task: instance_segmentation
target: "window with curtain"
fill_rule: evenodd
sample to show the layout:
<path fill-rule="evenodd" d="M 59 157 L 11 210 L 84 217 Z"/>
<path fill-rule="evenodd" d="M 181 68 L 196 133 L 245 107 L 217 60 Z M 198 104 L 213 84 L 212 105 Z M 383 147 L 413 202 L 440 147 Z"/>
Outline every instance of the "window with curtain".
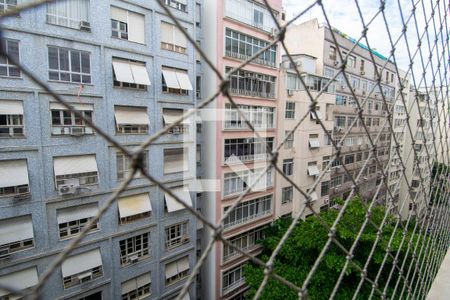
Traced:
<path fill-rule="evenodd" d="M 89 0 L 62 0 L 60 1 L 52 2 L 47 4 L 47 22 L 51 24 L 72 28 L 77 29 L 81 29 L 81 25 L 89 25 Z"/>

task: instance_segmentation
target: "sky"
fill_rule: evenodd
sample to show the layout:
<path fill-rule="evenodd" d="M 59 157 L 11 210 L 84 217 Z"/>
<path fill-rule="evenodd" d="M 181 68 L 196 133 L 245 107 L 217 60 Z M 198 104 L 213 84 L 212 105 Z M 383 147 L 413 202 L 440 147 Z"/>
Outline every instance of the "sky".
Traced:
<path fill-rule="evenodd" d="M 376 14 L 379 10 L 380 4 L 380 0 L 322 0 L 323 6 L 331 25 L 355 39 L 360 39 L 363 27 L 356 3 L 360 6 L 363 18 L 365 23 L 371 22 L 367 34 L 370 46 L 386 57 L 389 57 L 392 47 L 388 35 L 385 22 L 381 13 Z M 394 43 L 398 40 L 401 35 L 403 24 L 400 12 L 400 7 L 405 21 L 410 17 L 412 8 L 412 0 L 386 0 L 385 13 L 386 21 Z M 407 26 L 406 35 L 412 54 L 417 50 L 418 38 L 415 23 L 421 36 L 424 31 L 426 22 L 424 16 L 430 17 L 433 5 L 437 4 L 435 0 L 414 0 L 417 5 L 416 18 L 411 18 Z M 287 20 L 289 20 L 303 11 L 310 5 L 316 1 L 310 0 L 284 0 L 283 3 L 286 13 Z M 396 46 L 395 58 L 400 69 L 407 70 L 409 65 L 410 60 L 406 46 L 405 38 L 402 37 Z M 300 23 L 315 18 L 319 19 L 319 23 L 325 23 L 325 18 L 320 6 L 316 4 L 313 8 L 306 12 L 296 23 Z M 421 62 L 418 55 L 414 61 L 414 72 L 417 82 L 422 78 L 422 69 Z M 426 61 L 430 51 L 425 37 L 422 42 L 422 52 Z M 433 46 L 435 36 L 433 22 L 431 22 L 428 30 L 430 37 L 430 42 Z M 434 19 L 438 32 L 439 30 L 439 15 L 436 7 L 436 13 Z M 440 1 L 441 20 L 443 19 L 444 5 L 448 1 Z M 431 66 L 427 70 L 427 80 L 431 79 Z M 435 67 L 437 63 L 437 54 L 433 60 Z M 439 55 L 442 51 L 442 46 L 439 46 Z M 367 44 L 363 39 L 362 43 Z"/>

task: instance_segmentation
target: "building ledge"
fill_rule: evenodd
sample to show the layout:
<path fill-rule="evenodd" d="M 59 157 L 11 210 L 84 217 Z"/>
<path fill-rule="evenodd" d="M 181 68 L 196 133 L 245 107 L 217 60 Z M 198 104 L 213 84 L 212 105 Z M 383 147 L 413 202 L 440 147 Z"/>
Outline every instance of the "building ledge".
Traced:
<path fill-rule="evenodd" d="M 449 285 L 450 279 L 450 248 L 449 248 L 446 255 L 434 280 L 426 299 L 429 300 L 441 300 L 448 299 L 448 295 L 450 295 L 450 283 Z"/>

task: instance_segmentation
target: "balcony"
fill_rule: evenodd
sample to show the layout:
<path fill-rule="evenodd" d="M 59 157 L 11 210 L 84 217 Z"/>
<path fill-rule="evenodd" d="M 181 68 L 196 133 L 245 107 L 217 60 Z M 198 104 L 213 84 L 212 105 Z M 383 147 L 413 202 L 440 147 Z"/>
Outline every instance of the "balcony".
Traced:
<path fill-rule="evenodd" d="M 275 93 L 270 93 L 259 91 L 253 91 L 245 89 L 231 88 L 230 89 L 230 94 L 239 96 L 254 97 L 259 98 L 274 99 L 275 97 Z"/>
<path fill-rule="evenodd" d="M 228 50 L 226 50 L 225 53 L 226 56 L 232 58 L 244 61 L 249 59 L 251 56 L 243 54 Z M 251 62 L 257 64 L 274 68 L 276 67 L 276 63 L 274 62 L 265 60 L 258 57 L 258 58 L 253 59 Z"/>

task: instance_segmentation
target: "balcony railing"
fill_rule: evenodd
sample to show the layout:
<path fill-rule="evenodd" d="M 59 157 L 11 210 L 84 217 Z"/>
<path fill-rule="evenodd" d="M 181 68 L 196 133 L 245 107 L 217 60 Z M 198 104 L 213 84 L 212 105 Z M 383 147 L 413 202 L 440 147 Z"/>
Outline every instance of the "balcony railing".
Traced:
<path fill-rule="evenodd" d="M 236 95 L 246 96 L 262 98 L 273 99 L 275 98 L 275 93 L 270 93 L 259 91 L 251 91 L 243 89 L 231 88 L 230 89 L 230 93 Z"/>
<path fill-rule="evenodd" d="M 228 50 L 226 50 L 225 53 L 227 57 L 234 58 L 245 61 L 246 60 L 247 60 L 252 57 L 247 55 Z M 256 58 L 250 62 L 257 64 L 271 67 L 275 68 L 276 67 L 276 63 L 271 61 L 265 60 L 260 58 Z"/>

